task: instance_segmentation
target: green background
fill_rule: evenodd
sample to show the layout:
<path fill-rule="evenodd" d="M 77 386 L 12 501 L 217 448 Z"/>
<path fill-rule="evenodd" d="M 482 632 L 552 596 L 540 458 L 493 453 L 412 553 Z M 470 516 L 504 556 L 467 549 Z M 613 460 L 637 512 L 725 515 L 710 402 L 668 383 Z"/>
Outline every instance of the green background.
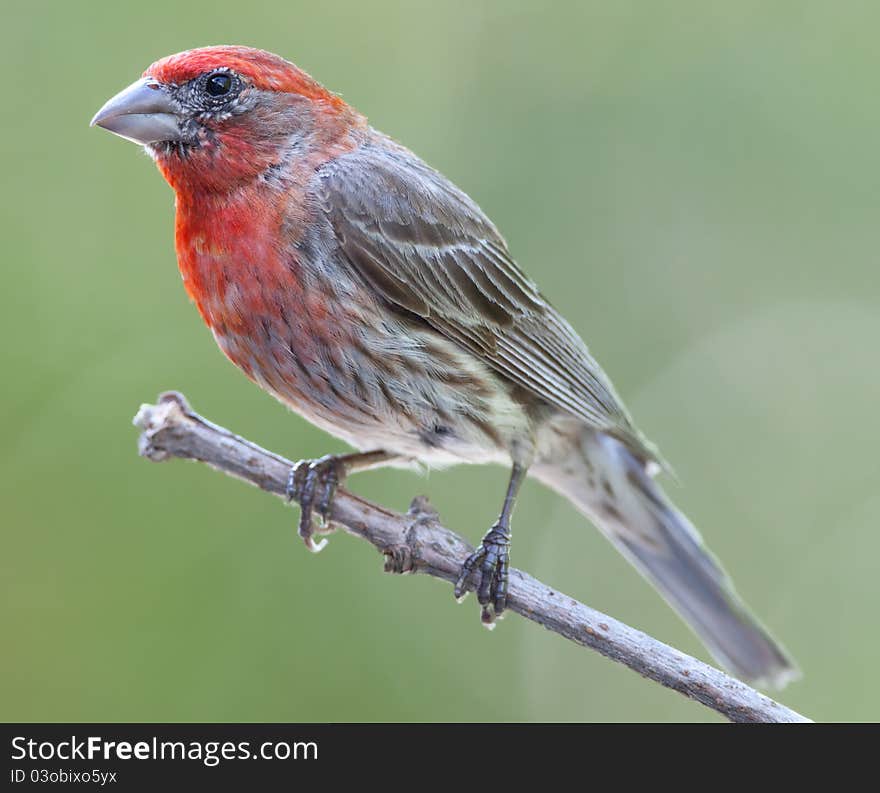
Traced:
<path fill-rule="evenodd" d="M 878 199 L 880 195 L 879 11 L 872 3 L 778 2 L 397 3 L 387 2 L 154 2 L 148 3 L 4 3 L 0 47 L 3 157 L 0 466 L 2 541 L 0 718 L 12 720 L 713 720 L 714 714 L 530 623 L 510 617 L 491 635 L 480 626 L 474 599 L 456 607 L 449 586 L 428 578 L 383 576 L 380 556 L 363 542 L 339 535 L 315 558 L 295 538 L 296 513 L 253 489 L 192 463 L 151 464 L 137 457 L 133 412 L 163 389 L 178 388 L 207 416 L 287 456 L 312 456 L 344 448 L 249 384 L 221 355 L 185 296 L 174 262 L 172 192 L 139 149 L 87 124 L 94 111 L 159 56 L 197 45 L 240 42 L 279 52 L 301 65 L 467 190 L 500 226 L 518 260 L 588 341 L 644 429 L 676 467 L 682 486 L 668 486 L 734 576 L 740 590 L 800 662 L 805 675 L 780 698 L 816 719 L 872 719 L 880 714 L 878 605 L 880 540 Z M 690 653 L 706 654 L 676 616 L 571 507 L 536 484 L 527 485 L 514 522 L 514 562 L 557 587 Z M 428 492 L 446 522 L 475 540 L 496 516 L 507 474 L 500 468 L 459 468 L 421 478 L 407 472 L 371 472 L 352 481 L 356 492 L 402 510 L 416 493 Z"/>

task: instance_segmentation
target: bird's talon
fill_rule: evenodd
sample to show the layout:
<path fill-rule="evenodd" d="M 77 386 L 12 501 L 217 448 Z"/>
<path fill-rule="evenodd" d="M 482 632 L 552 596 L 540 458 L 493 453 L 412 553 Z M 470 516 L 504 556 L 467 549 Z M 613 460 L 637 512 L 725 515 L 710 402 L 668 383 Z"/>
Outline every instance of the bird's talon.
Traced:
<path fill-rule="evenodd" d="M 288 502 L 297 500 L 303 485 L 303 481 L 309 467 L 309 460 L 300 460 L 293 465 L 289 470 L 285 493 Z"/>
<path fill-rule="evenodd" d="M 332 454 L 313 460 L 301 460 L 294 464 L 289 471 L 286 493 L 288 500 L 298 500 L 301 510 L 297 532 L 310 552 L 317 553 L 327 545 L 326 538 L 316 543 L 313 539 L 314 529 L 313 516 L 316 511 L 323 525 L 327 523 L 336 490 L 345 473 L 344 464 Z"/>
<path fill-rule="evenodd" d="M 484 549 L 481 545 L 477 550 L 472 553 L 465 561 L 462 566 L 454 590 L 454 597 L 461 602 L 468 593 L 469 589 L 468 584 L 474 569 L 480 562 L 484 553 Z"/>
<path fill-rule="evenodd" d="M 501 526 L 496 524 L 487 534 L 480 545 L 464 562 L 454 590 L 455 597 L 460 602 L 466 593 L 471 576 L 476 574 L 476 585 L 477 599 L 481 606 L 481 622 L 488 627 L 494 626 L 495 621 L 505 610 L 507 602 L 509 559 L 509 536 Z"/>
<path fill-rule="evenodd" d="M 325 548 L 329 541 L 327 538 L 323 538 L 316 543 L 310 535 L 308 538 L 304 538 L 307 549 L 313 553 L 318 553 Z"/>

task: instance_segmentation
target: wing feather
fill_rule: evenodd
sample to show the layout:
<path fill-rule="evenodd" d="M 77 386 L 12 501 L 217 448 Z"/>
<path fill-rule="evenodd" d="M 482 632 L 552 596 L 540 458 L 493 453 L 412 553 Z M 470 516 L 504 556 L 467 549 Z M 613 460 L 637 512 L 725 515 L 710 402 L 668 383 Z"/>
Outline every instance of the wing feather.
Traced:
<path fill-rule="evenodd" d="M 549 404 L 582 419 L 587 424 L 614 434 L 646 459 L 660 460 L 654 448 L 639 434 L 609 380 L 574 330 L 541 295 L 535 285 L 516 265 L 498 231 L 469 197 L 407 150 L 378 135 L 374 141 L 328 163 L 318 173 L 317 198 L 332 225 L 341 253 L 348 263 L 390 303 L 417 316 L 491 366 L 504 377 Z"/>

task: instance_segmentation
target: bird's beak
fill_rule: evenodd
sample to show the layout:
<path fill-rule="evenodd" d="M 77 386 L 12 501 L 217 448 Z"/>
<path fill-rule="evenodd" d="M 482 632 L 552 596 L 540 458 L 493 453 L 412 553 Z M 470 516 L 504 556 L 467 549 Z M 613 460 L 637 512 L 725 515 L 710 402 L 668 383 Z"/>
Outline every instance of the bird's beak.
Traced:
<path fill-rule="evenodd" d="M 175 108 L 164 87 L 156 81 L 149 78 L 142 78 L 107 101 L 92 119 L 90 126 L 99 126 L 134 143 L 143 144 L 181 140 L 179 117 L 175 112 Z"/>

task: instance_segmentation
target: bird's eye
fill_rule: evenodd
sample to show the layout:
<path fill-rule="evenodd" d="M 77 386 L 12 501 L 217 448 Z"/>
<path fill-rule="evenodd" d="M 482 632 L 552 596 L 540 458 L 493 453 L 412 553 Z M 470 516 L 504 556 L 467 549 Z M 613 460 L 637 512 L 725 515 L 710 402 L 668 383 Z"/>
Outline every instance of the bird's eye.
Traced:
<path fill-rule="evenodd" d="M 227 95 L 231 90 L 233 81 L 230 75 L 224 72 L 217 72 L 208 76 L 205 85 L 206 92 L 212 97 L 218 98 Z"/>

